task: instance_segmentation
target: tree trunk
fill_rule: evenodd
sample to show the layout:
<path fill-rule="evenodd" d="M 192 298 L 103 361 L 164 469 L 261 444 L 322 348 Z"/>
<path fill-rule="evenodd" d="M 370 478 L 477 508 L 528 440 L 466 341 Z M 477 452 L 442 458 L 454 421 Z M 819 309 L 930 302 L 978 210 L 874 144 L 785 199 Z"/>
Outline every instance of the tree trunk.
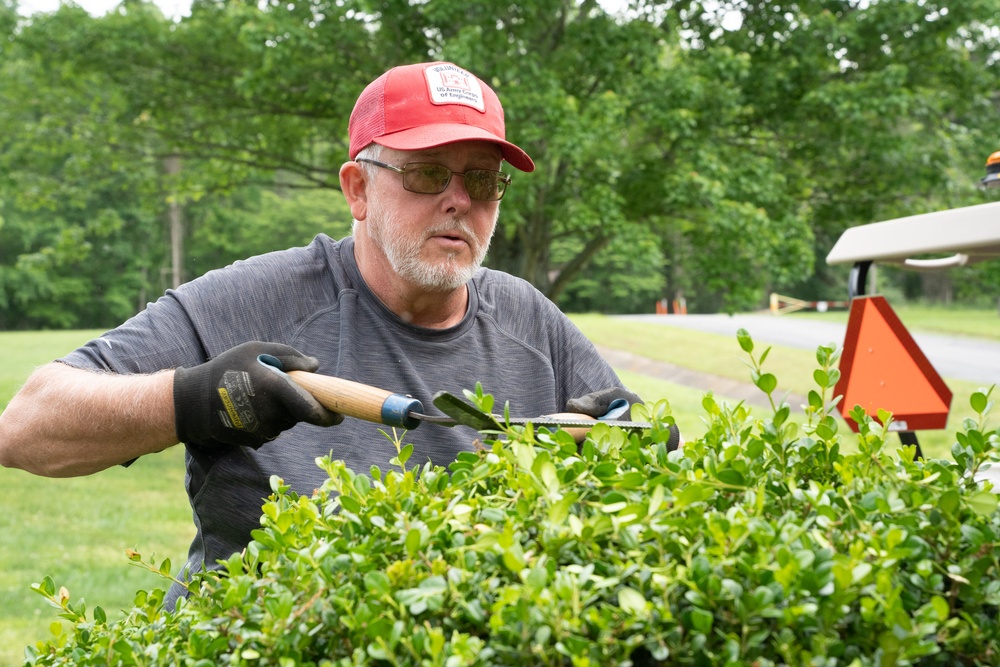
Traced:
<path fill-rule="evenodd" d="M 170 230 L 172 287 L 176 289 L 184 282 L 183 257 L 184 224 L 183 211 L 180 205 L 173 182 L 173 178 L 170 178 L 171 184 L 171 192 L 168 198 L 169 203 L 168 216 Z M 171 155 L 164 159 L 164 171 L 169 178 L 179 175 L 181 167 L 180 155 Z"/>
<path fill-rule="evenodd" d="M 552 281 L 549 290 L 545 293 L 551 301 L 556 302 L 569 283 L 578 275 L 595 256 L 608 246 L 611 241 L 610 237 L 601 236 L 590 239 L 583 250 L 560 270 Z"/>
<path fill-rule="evenodd" d="M 548 235 L 548 226 L 536 221 L 535 225 L 530 223 L 520 230 L 521 241 L 523 248 L 521 272 L 521 276 L 530 282 L 543 293 L 547 293 L 550 281 L 549 273 L 551 240 Z"/>
<path fill-rule="evenodd" d="M 952 303 L 954 292 L 951 277 L 947 272 L 929 272 L 925 273 L 921 273 L 921 281 L 923 297 L 932 302 L 942 303 L 946 305 Z"/>
<path fill-rule="evenodd" d="M 492 268 L 523 278 L 544 293 L 548 286 L 549 247 L 550 241 L 548 237 L 549 225 L 540 218 L 541 214 L 531 213 L 525 222 L 516 226 L 510 237 L 500 227 L 491 242 L 488 265 Z"/>

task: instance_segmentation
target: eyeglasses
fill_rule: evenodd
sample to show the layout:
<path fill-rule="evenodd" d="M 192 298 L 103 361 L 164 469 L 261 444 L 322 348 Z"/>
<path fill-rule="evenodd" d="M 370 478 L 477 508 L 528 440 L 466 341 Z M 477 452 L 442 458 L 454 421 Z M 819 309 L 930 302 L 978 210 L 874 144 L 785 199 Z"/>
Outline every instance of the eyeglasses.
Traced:
<path fill-rule="evenodd" d="M 405 190 L 416 193 L 427 194 L 439 194 L 447 188 L 453 175 L 463 176 L 466 189 L 471 199 L 482 201 L 499 201 L 504 195 L 507 187 L 511 181 L 511 176 L 502 172 L 484 169 L 475 169 L 455 173 L 442 164 L 417 162 L 404 164 L 401 168 L 378 161 L 359 157 L 357 162 L 364 162 L 402 174 L 402 183 Z"/>

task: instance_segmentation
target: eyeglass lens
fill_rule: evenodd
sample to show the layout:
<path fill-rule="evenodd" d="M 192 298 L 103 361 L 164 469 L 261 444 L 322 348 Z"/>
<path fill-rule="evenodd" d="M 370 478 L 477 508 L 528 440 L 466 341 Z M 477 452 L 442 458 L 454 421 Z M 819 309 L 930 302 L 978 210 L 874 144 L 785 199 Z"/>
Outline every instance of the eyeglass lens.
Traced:
<path fill-rule="evenodd" d="M 409 163 L 403 166 L 403 185 L 405 189 L 416 193 L 437 194 L 444 191 L 450 182 L 453 174 L 446 166 L 430 163 Z M 472 199 L 484 201 L 498 200 L 503 196 L 507 183 L 503 173 L 489 170 L 472 169 L 463 174 L 466 189 Z"/>

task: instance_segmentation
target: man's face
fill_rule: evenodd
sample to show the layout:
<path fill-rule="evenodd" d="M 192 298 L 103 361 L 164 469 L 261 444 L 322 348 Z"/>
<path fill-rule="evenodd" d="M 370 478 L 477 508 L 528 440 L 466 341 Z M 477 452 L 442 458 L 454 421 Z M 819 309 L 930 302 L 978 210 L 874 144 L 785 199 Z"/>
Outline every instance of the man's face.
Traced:
<path fill-rule="evenodd" d="M 380 168 L 369 190 L 367 215 L 365 227 L 368 237 L 382 250 L 393 270 L 405 281 L 429 291 L 451 291 L 465 284 L 481 265 L 487 252 L 499 212 L 499 201 L 478 201 L 470 198 L 461 176 L 454 175 L 443 193 L 425 194 L 406 191 L 403 187 L 401 174 Z M 443 165 L 455 172 L 477 169 L 500 170 L 500 153 L 494 146 L 486 142 L 463 142 L 434 149 L 408 152 L 383 149 L 380 160 L 399 168 L 410 162 L 431 162 Z"/>

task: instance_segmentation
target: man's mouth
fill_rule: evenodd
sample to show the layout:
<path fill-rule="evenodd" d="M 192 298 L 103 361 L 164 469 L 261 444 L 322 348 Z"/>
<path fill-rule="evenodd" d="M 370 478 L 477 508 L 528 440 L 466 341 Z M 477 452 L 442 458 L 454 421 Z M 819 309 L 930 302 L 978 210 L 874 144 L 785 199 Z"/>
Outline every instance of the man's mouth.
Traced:
<path fill-rule="evenodd" d="M 431 230 L 429 237 L 446 246 L 454 246 L 465 245 L 471 247 L 473 245 L 470 239 L 470 235 L 461 229 L 451 228 L 449 229 L 443 229 Z"/>
<path fill-rule="evenodd" d="M 438 248 L 446 252 L 450 255 L 464 252 L 471 247 L 465 239 L 459 236 L 439 235 L 431 237 L 433 244 Z"/>

